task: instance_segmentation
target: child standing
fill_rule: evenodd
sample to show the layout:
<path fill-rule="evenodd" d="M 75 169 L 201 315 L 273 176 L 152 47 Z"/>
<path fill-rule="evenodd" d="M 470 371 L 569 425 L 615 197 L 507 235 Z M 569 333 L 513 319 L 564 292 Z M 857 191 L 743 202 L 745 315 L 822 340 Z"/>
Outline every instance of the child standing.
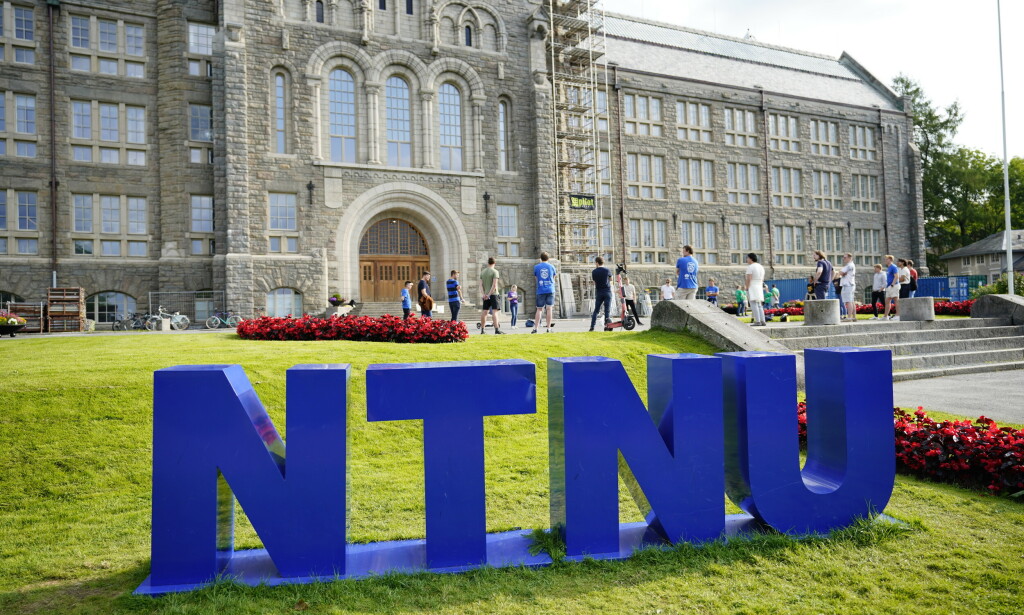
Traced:
<path fill-rule="evenodd" d="M 745 316 L 746 312 L 746 293 L 742 285 L 738 285 L 735 292 L 735 298 L 737 306 L 737 316 Z"/>
<path fill-rule="evenodd" d="M 511 328 L 516 329 L 517 327 L 517 319 L 519 303 L 519 299 L 517 285 L 512 285 L 506 297 L 508 298 L 511 316 Z"/>
<path fill-rule="evenodd" d="M 406 281 L 401 291 L 401 304 L 403 312 L 403 320 L 409 318 L 411 313 L 411 297 L 410 293 L 413 283 L 410 281 Z"/>
<path fill-rule="evenodd" d="M 714 278 L 710 278 L 708 282 L 708 286 L 706 288 L 706 297 L 707 301 L 713 305 L 717 306 L 718 302 L 719 289 Z"/>

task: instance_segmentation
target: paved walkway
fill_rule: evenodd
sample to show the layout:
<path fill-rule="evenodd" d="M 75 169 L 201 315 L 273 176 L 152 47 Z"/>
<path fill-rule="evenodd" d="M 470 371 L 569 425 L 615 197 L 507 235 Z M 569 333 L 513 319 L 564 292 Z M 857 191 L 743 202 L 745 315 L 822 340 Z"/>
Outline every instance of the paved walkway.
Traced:
<path fill-rule="evenodd" d="M 897 406 L 914 408 L 921 406 L 927 410 L 942 411 L 969 417 L 986 416 L 1000 422 L 1024 424 L 1024 369 L 997 372 L 948 376 L 899 382 L 894 384 L 894 401 Z"/>

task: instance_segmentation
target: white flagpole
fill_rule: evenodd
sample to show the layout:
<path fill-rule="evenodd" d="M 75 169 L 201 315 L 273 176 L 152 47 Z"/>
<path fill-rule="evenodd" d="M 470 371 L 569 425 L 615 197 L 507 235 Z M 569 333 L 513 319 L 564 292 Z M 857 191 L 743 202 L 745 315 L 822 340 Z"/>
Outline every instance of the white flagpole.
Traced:
<path fill-rule="evenodd" d="M 1003 165 L 1004 209 L 1005 221 L 1004 246 L 1006 253 L 1008 292 L 1011 296 L 1015 294 L 1015 283 L 1013 265 L 1013 247 L 1011 221 L 1011 209 L 1009 189 L 1009 179 L 1008 156 L 1006 128 L 1006 110 L 1003 59 L 1001 18 L 1001 0 L 997 0 L 997 14 L 1000 66 L 1000 78 L 1002 113 Z"/>

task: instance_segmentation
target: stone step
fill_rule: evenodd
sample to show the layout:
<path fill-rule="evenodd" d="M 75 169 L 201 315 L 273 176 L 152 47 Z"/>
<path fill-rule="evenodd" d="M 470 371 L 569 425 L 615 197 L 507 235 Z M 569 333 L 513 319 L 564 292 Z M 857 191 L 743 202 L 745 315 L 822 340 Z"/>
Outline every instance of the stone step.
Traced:
<path fill-rule="evenodd" d="M 999 337 L 977 339 L 925 341 L 915 341 L 899 343 L 881 344 L 873 344 L 865 347 L 885 349 L 892 351 L 894 357 L 906 357 L 916 355 L 930 355 L 946 353 L 965 353 L 985 351 L 1016 350 L 1024 350 L 1024 337 L 1017 336 Z"/>
<path fill-rule="evenodd" d="M 945 376 L 1013 370 L 1024 370 L 1024 361 L 1009 361 L 1005 362 L 982 363 L 969 365 L 951 366 L 894 372 L 892 381 L 897 382 Z"/>
<path fill-rule="evenodd" d="M 1024 348 L 1009 348 L 1011 349 L 991 350 L 962 351 L 904 356 L 893 356 L 893 371 L 926 369 L 986 364 L 987 363 L 1024 361 Z"/>
<path fill-rule="evenodd" d="M 909 331 L 955 329 L 971 329 L 985 327 L 1004 326 L 1012 324 L 1008 319 L 992 318 L 955 318 L 930 321 L 861 321 L 836 325 L 814 326 L 794 325 L 774 325 L 764 329 L 765 333 L 774 339 L 781 340 L 788 338 L 801 337 L 833 336 L 851 333 L 870 333 L 879 334 L 892 331 Z"/>
<path fill-rule="evenodd" d="M 1008 325 L 976 328 L 928 329 L 903 331 L 897 330 L 887 330 L 883 332 L 858 332 L 858 326 L 850 327 L 854 332 L 835 335 L 808 337 L 787 337 L 776 340 L 789 348 L 794 349 L 844 346 L 873 346 L 878 344 L 881 337 L 888 344 L 936 341 L 952 341 L 1020 336 L 1024 336 L 1024 326 L 1014 326 Z"/>

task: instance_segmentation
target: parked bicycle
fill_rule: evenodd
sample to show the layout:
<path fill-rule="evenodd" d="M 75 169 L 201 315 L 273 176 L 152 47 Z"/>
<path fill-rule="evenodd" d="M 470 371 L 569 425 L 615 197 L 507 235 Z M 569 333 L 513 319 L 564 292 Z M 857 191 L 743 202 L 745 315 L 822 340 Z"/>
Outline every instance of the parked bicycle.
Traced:
<path fill-rule="evenodd" d="M 152 315 L 148 314 L 134 313 L 126 315 L 116 313 L 115 320 L 112 324 L 112 331 L 148 330 L 147 324 Z"/>
<path fill-rule="evenodd" d="M 172 329 L 177 330 L 184 330 L 188 329 L 191 323 L 188 317 L 176 311 L 172 313 L 166 312 L 162 306 L 158 306 L 158 314 L 150 316 L 145 323 L 146 328 L 152 331 L 157 330 L 160 326 L 161 320 L 165 318 L 169 318 Z"/>
<path fill-rule="evenodd" d="M 241 322 L 241 318 L 233 313 L 233 311 L 229 310 L 225 312 L 224 311 L 216 312 L 205 321 L 206 328 L 213 329 L 222 327 L 235 328 Z"/>

